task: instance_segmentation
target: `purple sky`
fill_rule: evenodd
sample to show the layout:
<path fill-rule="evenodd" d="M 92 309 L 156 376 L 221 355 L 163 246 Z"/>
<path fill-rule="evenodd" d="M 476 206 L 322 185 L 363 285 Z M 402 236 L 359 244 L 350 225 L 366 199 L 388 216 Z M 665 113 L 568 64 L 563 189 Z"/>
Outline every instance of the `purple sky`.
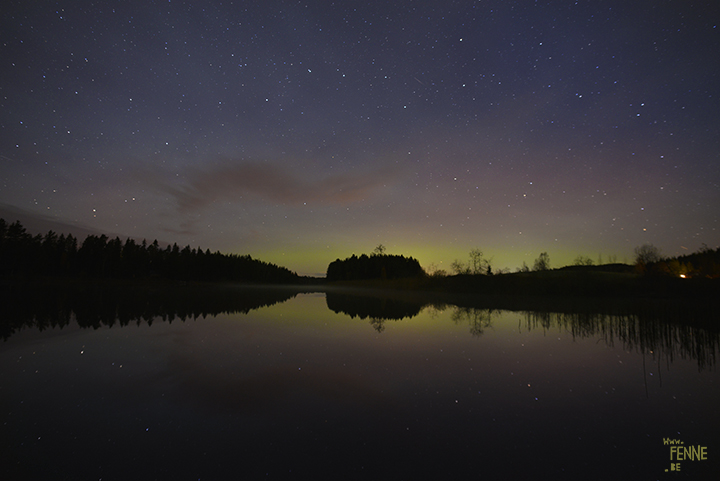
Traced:
<path fill-rule="evenodd" d="M 515 268 L 547 251 L 553 267 L 570 264 L 577 255 L 631 262 L 634 247 L 649 241 L 671 256 L 720 245 L 720 61 L 720 13 L 714 2 L 443 2 L 227 2 L 135 1 L 9 2 L 0 13 L 0 216 L 40 229 L 104 233 L 250 255 L 308 275 L 323 274 L 329 262 L 385 244 L 388 253 L 410 255 L 442 269 L 479 247 L 497 268 Z"/>

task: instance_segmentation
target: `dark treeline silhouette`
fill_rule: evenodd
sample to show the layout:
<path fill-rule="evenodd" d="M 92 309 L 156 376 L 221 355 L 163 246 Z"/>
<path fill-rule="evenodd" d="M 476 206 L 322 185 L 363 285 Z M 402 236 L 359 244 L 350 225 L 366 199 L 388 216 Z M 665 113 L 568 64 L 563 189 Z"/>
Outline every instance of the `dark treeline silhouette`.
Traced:
<path fill-rule="evenodd" d="M 343 260 L 337 259 L 329 264 L 326 275 L 327 281 L 356 280 L 379 279 L 395 279 L 417 277 L 421 277 L 425 275 L 424 271 L 416 259 L 399 255 L 389 255 L 382 253 L 374 253 L 369 256 L 365 254 L 358 256 L 354 255 Z"/>
<path fill-rule="evenodd" d="M 564 297 L 643 298 L 662 299 L 666 298 L 683 299 L 691 302 L 716 298 L 720 291 L 720 280 L 701 277 L 683 278 L 666 275 L 637 275 L 624 268 L 616 272 L 579 266 L 546 271 L 513 273 L 492 276 L 472 275 L 459 275 L 436 279 L 430 279 L 425 288 L 430 290 L 490 296 L 541 296 L 559 300 Z"/>
<path fill-rule="evenodd" d="M 90 235 L 80 245 L 75 236 L 60 234 L 50 231 L 43 235 L 30 235 L 18 221 L 8 225 L 4 219 L 0 219 L 0 277 L 13 278 L 30 276 L 77 277 L 124 279 L 137 278 L 161 278 L 179 280 L 257 282 L 264 283 L 285 283 L 296 282 L 299 277 L 288 269 L 255 259 L 248 255 L 229 255 L 187 246 L 182 249 L 176 244 L 162 248 L 156 240 L 149 245 L 144 239 L 141 243 L 129 238 L 124 242 L 119 238 L 110 239 L 104 235 Z"/>
<path fill-rule="evenodd" d="M 704 245 L 701 249 L 694 253 L 675 257 L 664 258 L 659 255 L 659 250 L 652 254 L 653 245 L 646 245 L 636 249 L 636 254 L 643 249 L 651 251 L 650 262 L 644 262 L 643 255 L 636 255 L 636 266 L 640 272 L 651 275 L 663 275 L 677 277 L 681 276 L 688 278 L 705 278 L 716 279 L 720 278 L 720 248 L 712 249 Z M 646 251 L 639 254 L 646 254 Z"/>
<path fill-rule="evenodd" d="M 239 286 L 226 284 L 206 285 L 146 286 L 78 283 L 74 284 L 41 284 L 30 287 L 12 284 L 0 290 L 0 335 L 6 340 L 14 333 L 23 328 L 30 327 L 40 330 L 65 327 L 75 321 L 80 328 L 96 328 L 146 323 L 150 325 L 155 321 L 171 322 L 176 319 L 183 321 L 214 316 L 224 313 L 243 313 L 289 300 L 298 294 L 299 290 L 282 287 Z"/>
<path fill-rule="evenodd" d="M 560 267 L 555 270 L 590 273 L 619 273 L 623 274 L 632 273 L 634 270 L 634 266 L 628 264 L 616 263 L 610 263 L 612 264 L 589 265 L 573 265 Z"/>

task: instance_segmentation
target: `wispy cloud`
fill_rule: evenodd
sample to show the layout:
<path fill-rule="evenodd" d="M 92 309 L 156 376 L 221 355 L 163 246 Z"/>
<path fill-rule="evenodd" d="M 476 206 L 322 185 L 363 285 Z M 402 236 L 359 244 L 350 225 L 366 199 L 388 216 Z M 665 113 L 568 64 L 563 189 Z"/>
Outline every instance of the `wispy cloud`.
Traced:
<path fill-rule="evenodd" d="M 29 233 L 34 234 L 44 234 L 51 230 L 58 234 L 72 234 L 76 237 L 82 240 L 89 235 L 99 235 L 102 233 L 88 226 L 75 222 L 69 222 L 59 218 L 32 211 L 8 204 L 0 203 L 0 217 L 6 220 L 9 224 L 19 220 Z M 106 231 L 105 234 L 111 234 Z"/>
<path fill-rule="evenodd" d="M 203 209 L 214 202 L 223 201 L 238 201 L 251 197 L 289 205 L 313 202 L 327 205 L 352 203 L 363 200 L 372 192 L 387 182 L 394 175 L 389 171 L 377 172 L 354 175 L 345 174 L 337 175 L 328 175 L 318 179 L 305 178 L 271 164 L 249 163 L 239 163 L 204 169 L 193 169 L 186 174 L 187 181 L 183 184 L 165 184 L 160 186 L 175 199 L 179 212 L 187 214 Z"/>

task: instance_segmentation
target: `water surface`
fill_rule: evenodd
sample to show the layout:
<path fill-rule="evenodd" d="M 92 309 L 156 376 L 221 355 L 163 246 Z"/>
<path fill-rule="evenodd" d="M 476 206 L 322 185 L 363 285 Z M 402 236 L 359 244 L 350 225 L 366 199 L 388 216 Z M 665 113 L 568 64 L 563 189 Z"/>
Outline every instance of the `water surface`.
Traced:
<path fill-rule="evenodd" d="M 713 479 L 719 465 L 720 387 L 715 361 L 718 350 L 718 333 L 671 323 L 649 323 L 638 316 L 495 310 L 334 293 L 252 293 L 235 296 L 255 301 L 244 308 L 225 306 L 213 313 L 185 307 L 182 316 L 172 310 L 164 316 L 144 303 L 145 315 L 103 307 L 80 314 L 71 306 L 58 310 L 58 323 L 48 319 L 49 311 L 19 327 L 16 320 L 0 347 L 0 399 L 4 470 L 14 479 L 309 479 L 314 476 L 348 479 L 416 479 L 434 477 L 470 479 Z M 707 459 L 672 464 L 665 438 L 706 447 Z"/>

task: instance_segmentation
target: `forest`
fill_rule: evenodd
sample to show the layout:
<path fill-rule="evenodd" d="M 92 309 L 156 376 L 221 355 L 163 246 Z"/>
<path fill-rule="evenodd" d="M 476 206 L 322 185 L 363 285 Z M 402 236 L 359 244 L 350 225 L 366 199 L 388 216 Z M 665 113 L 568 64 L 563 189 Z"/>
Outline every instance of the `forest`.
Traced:
<path fill-rule="evenodd" d="M 660 251 L 650 244 L 646 244 L 635 249 L 635 265 L 638 272 L 643 274 L 689 278 L 701 278 L 716 279 L 720 278 L 720 248 L 712 249 L 704 244 L 698 251 L 681 256 L 673 257 L 665 257 L 661 255 Z"/>
<path fill-rule="evenodd" d="M 187 281 L 222 281 L 281 284 L 320 282 L 321 279 L 304 278 L 284 267 L 254 259 L 249 255 L 224 254 L 187 246 L 181 248 L 176 244 L 161 246 L 157 240 L 150 243 L 129 238 L 124 241 L 104 235 L 88 235 L 81 244 L 72 234 L 60 234 L 50 231 L 45 234 L 31 235 L 19 221 L 9 224 L 0 217 L 0 279 L 16 279 L 40 277 L 94 279 L 163 279 Z M 677 257 L 664 257 L 654 245 L 646 244 L 635 248 L 634 266 L 623 264 L 596 265 L 588 258 L 579 255 L 572 266 L 551 269 L 549 255 L 545 252 L 541 253 L 531 269 L 525 265 L 511 276 L 508 269 L 495 269 L 479 249 L 471 249 L 467 263 L 456 259 L 452 266 L 455 276 L 450 276 L 444 271 L 431 268 L 426 272 L 416 258 L 385 254 L 385 247 L 381 244 L 370 254 L 354 255 L 331 262 L 327 268 L 326 281 L 388 280 L 429 278 L 442 284 L 442 278 L 473 285 L 485 278 L 482 290 L 491 290 L 486 284 L 490 277 L 495 278 L 492 285 L 497 289 L 509 282 L 519 282 L 517 276 L 533 272 L 538 274 L 555 272 L 567 280 L 575 278 L 561 273 L 588 274 L 614 273 L 639 274 L 645 277 L 720 279 L 720 249 L 712 249 L 704 246 L 696 252 Z M 614 277 L 613 284 L 626 282 L 620 275 Z M 543 276 L 543 283 L 550 279 Z"/>
<path fill-rule="evenodd" d="M 286 268 L 255 259 L 248 255 L 224 254 L 187 246 L 181 248 L 176 244 L 161 247 L 156 240 L 149 244 L 144 240 L 139 243 L 130 238 L 124 241 L 117 237 L 111 239 L 104 235 L 90 235 L 80 244 L 73 235 L 58 234 L 52 231 L 34 236 L 28 233 L 19 221 L 9 224 L 4 219 L 0 219 L 0 278 L 13 279 L 39 276 L 76 278 L 127 279 L 161 278 L 175 280 L 226 281 L 262 283 L 292 283 L 299 279 L 298 275 Z"/>
<path fill-rule="evenodd" d="M 425 273 L 418 260 L 400 255 L 389 255 L 384 253 L 384 248 L 381 244 L 370 256 L 364 254 L 360 256 L 354 255 L 343 260 L 337 259 L 328 265 L 326 279 L 331 281 L 379 279 L 395 279 L 419 277 L 424 277 Z"/>

